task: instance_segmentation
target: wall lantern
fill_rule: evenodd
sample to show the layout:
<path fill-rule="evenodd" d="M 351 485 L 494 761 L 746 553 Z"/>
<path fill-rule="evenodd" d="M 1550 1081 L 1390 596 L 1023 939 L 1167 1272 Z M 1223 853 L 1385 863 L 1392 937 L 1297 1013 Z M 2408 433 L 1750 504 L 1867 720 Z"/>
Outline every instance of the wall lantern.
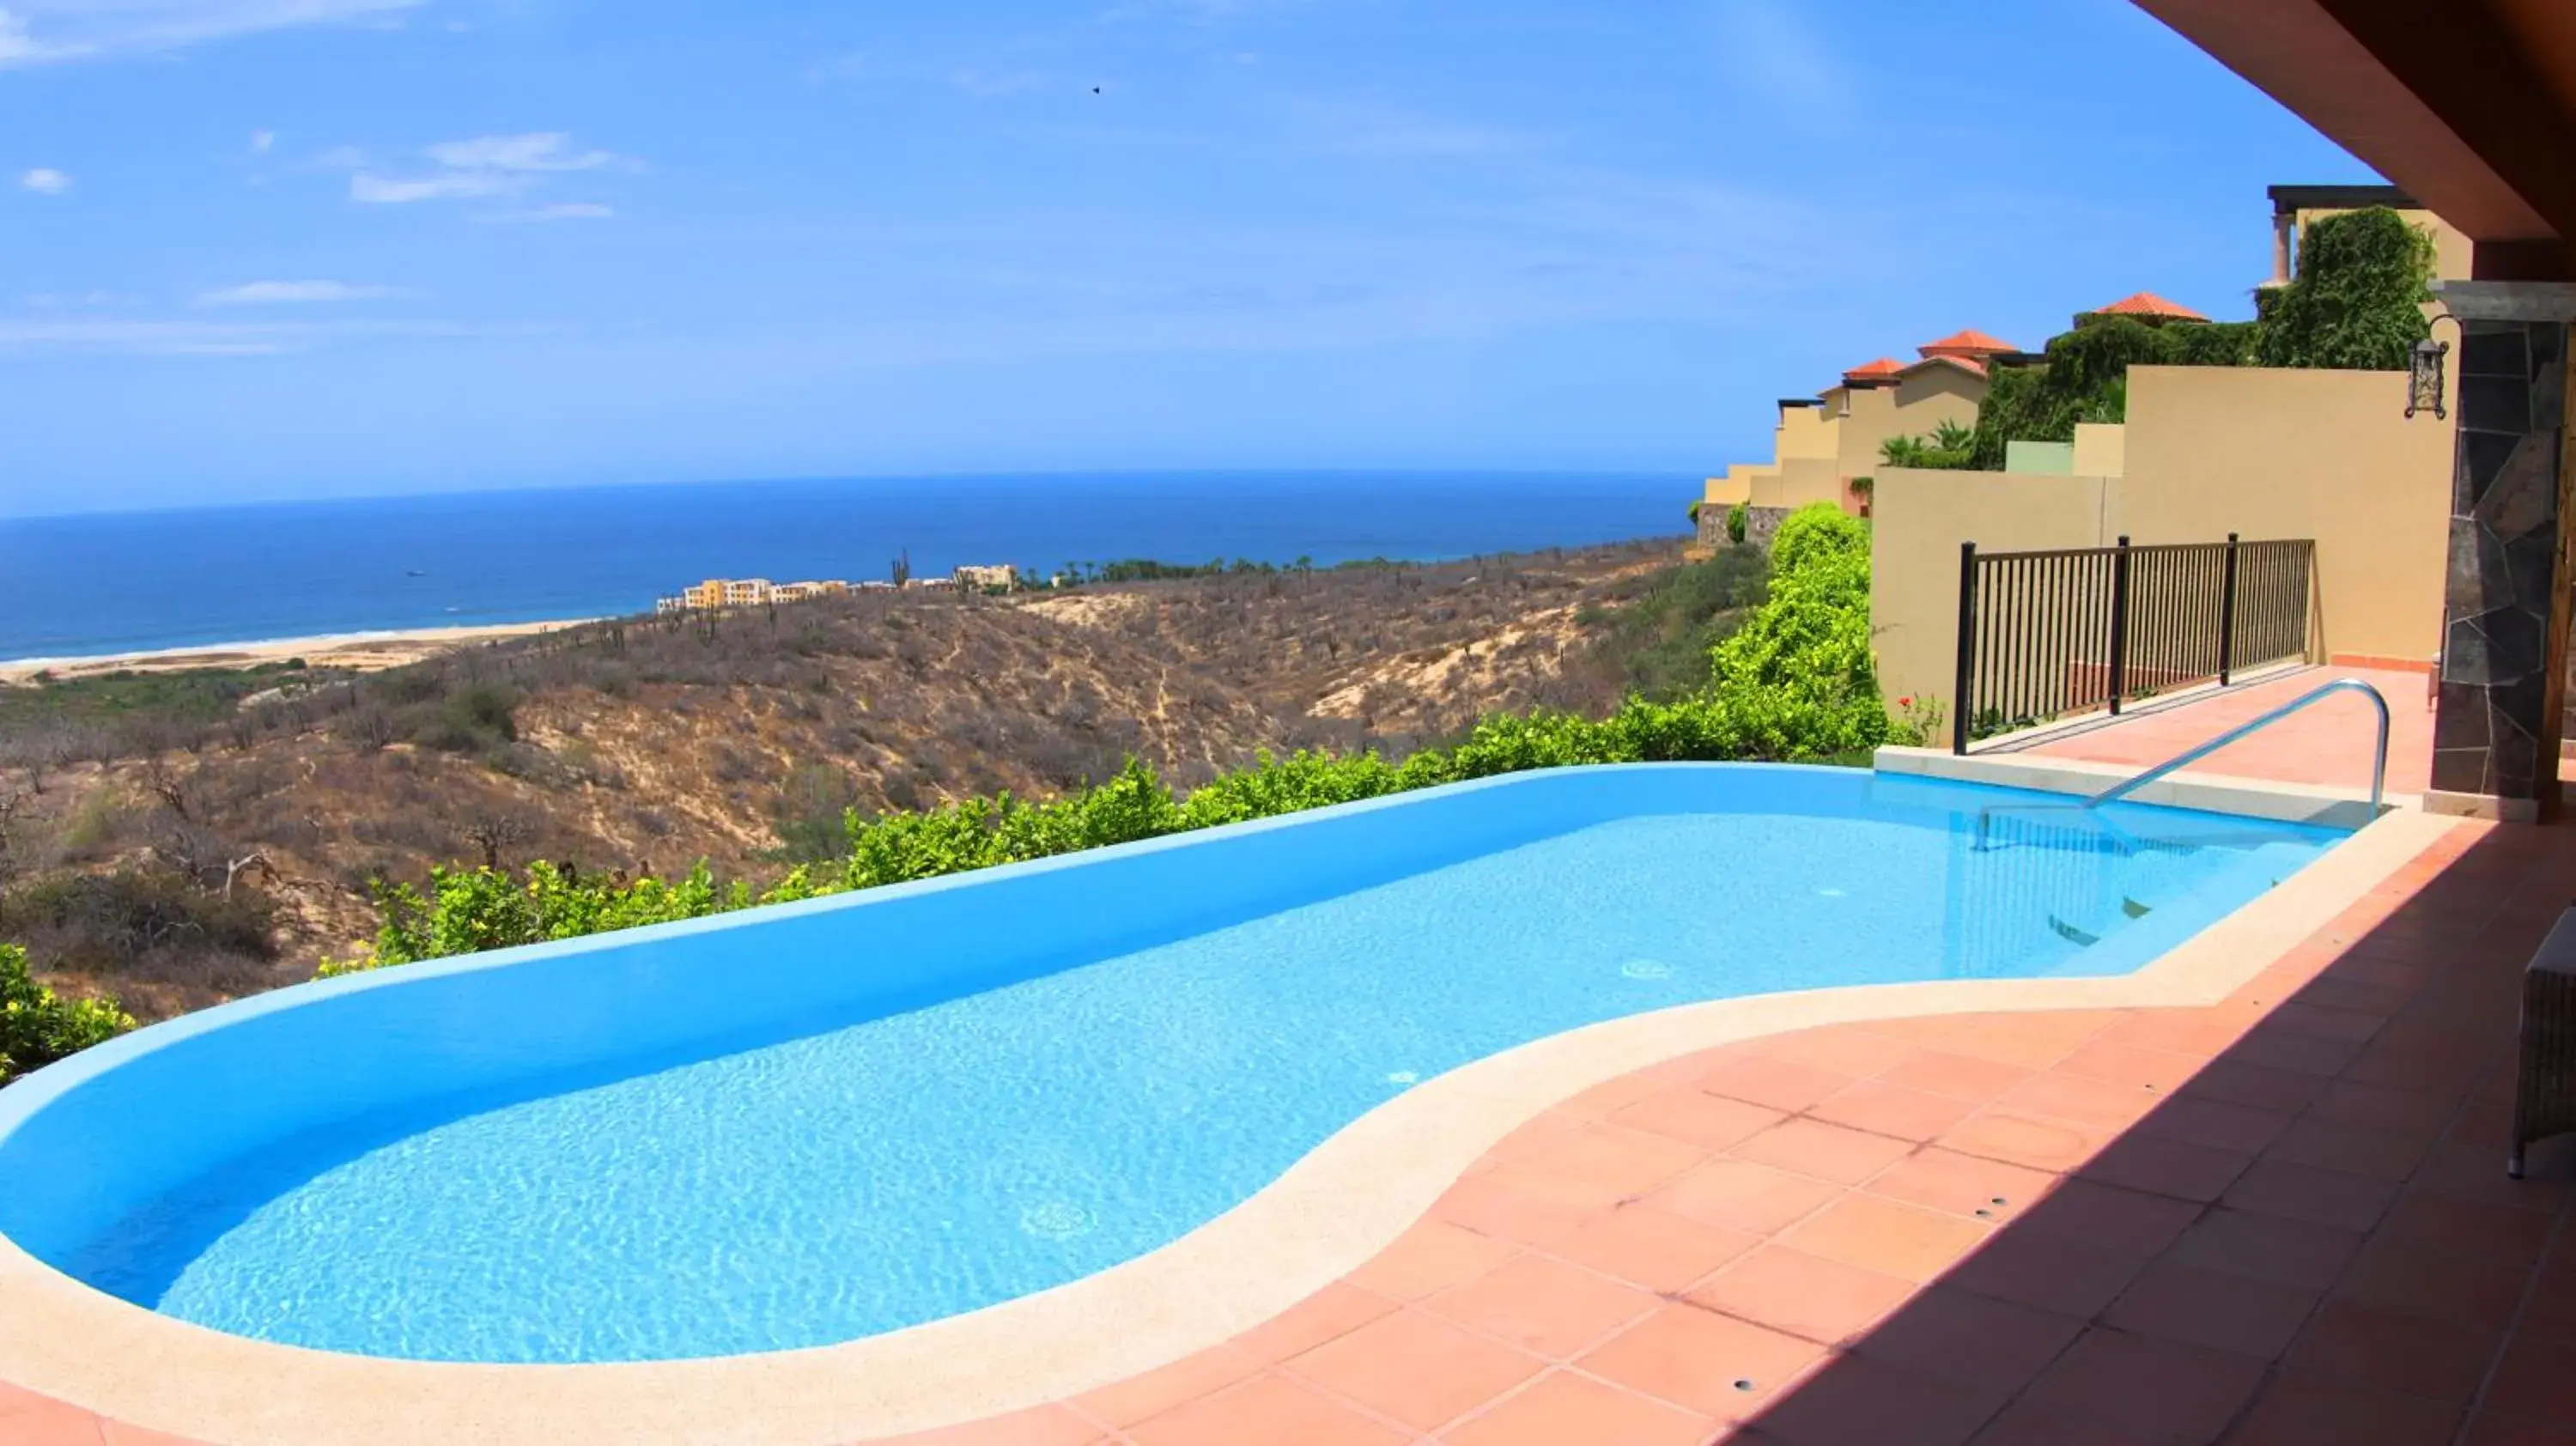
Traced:
<path fill-rule="evenodd" d="M 2409 399 L 2404 415 L 2411 419 L 2421 411 L 2429 410 L 2438 420 L 2447 417 L 2443 399 L 2446 356 L 2450 348 L 2448 343 L 2438 343 L 2428 338 L 2416 342 L 2410 350 L 2408 367 Z"/>

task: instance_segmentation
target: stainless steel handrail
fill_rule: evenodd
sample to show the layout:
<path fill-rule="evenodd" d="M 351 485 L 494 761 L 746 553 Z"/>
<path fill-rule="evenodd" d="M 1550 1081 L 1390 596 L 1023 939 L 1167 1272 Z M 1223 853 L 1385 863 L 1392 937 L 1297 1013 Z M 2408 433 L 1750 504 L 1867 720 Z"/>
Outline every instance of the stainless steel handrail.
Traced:
<path fill-rule="evenodd" d="M 2306 707 L 2327 696 L 2342 691 L 2359 691 L 2370 699 L 2377 712 L 2377 733 L 2369 811 L 2375 816 L 2382 808 L 2391 716 L 2385 697 L 2370 683 L 2353 677 L 2332 681 L 2085 799 L 2063 803 L 1987 805 L 1978 812 L 1975 845 L 1980 852 L 1988 847 L 1988 821 L 1994 812 L 2092 811 L 2121 798 Z M 2116 840 L 2134 850 L 2139 841 L 2105 817 L 2096 820 Z"/>
<path fill-rule="evenodd" d="M 2082 806 L 2090 810 L 2115 801 L 2245 737 L 2287 717 L 2332 694 L 2344 691 L 2358 691 L 2369 698 L 2377 712 L 2377 732 L 2370 801 L 2373 816 L 2382 809 L 2391 718 L 2389 707 L 2383 695 L 2369 682 L 2356 678 L 2342 678 L 2323 685 L 2253 719 L 2232 728 L 2149 769 L 2084 800 Z"/>

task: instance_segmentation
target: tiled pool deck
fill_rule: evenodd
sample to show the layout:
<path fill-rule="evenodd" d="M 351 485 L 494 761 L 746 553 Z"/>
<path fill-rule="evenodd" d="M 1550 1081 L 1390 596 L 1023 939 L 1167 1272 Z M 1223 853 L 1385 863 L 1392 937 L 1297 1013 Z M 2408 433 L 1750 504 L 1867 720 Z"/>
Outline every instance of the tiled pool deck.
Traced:
<path fill-rule="evenodd" d="M 2129 1443 L 2532 1443 L 2576 1440 L 2576 1139 L 2535 1147 L 2525 1182 L 2503 1175 L 2518 971 L 2576 889 L 2576 829 L 2462 824 L 2215 1007 L 1939 1017 L 1807 1030 L 1709 1051 L 1612 1081 L 1542 1113 L 1491 1151 L 1391 1248 L 1281 1316 L 1223 1345 L 1057 1405 L 903 1440 L 947 1446 L 1331 1446 L 1335 1443 L 1813 1443 L 2125 1446 Z M 0 1442 L 172 1442 L 0 1385 Z M 2294 729 L 2314 736 L 2225 770 L 2301 782 L 2350 782 L 2329 752 L 2360 727 L 2322 708 Z M 2199 737 L 2264 706 L 2248 692 L 2204 703 Z M 2185 727 L 2186 708 L 2136 721 Z"/>

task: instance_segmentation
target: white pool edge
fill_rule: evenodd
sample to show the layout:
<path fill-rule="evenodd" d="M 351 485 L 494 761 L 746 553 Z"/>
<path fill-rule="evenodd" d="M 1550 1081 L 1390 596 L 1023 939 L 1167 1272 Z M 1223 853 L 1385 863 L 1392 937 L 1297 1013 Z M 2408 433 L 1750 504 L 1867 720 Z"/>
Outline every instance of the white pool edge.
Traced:
<path fill-rule="evenodd" d="M 1491 1145 L 1548 1107 L 1605 1081 L 1681 1056 L 1767 1034 L 1827 1025 L 1936 1014 L 2197 1006 L 2218 1002 L 2462 822 L 2409 810 L 2388 812 L 2274 889 L 2122 978 L 1950 981 L 1782 993 L 1693 1005 L 1596 1024 L 1525 1044 L 1434 1078 L 1351 1123 L 1241 1205 L 1158 1250 L 1067 1285 L 951 1318 L 832 1347 L 687 1361 L 572 1365 L 425 1363 L 336 1354 L 253 1341 L 167 1318 L 82 1285 L 0 1238 L 0 1379 L 134 1425 L 230 1446 L 332 1446 L 363 1439 L 495 1442 L 705 1442 L 741 1446 L 816 1446 L 935 1428 L 1069 1397 L 1175 1361 L 1269 1319 L 1365 1263 L 1416 1222 Z"/>

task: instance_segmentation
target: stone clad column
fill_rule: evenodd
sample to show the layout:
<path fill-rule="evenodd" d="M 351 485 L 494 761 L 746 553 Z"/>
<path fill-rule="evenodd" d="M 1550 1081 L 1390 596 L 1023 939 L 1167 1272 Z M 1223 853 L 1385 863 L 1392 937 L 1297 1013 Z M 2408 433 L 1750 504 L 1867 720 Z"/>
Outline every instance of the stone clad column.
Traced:
<path fill-rule="evenodd" d="M 2569 321 L 2576 318 L 2576 286 L 2559 283 L 2445 282 L 2435 290 L 2462 331 L 2453 355 L 2458 375 L 2458 430 L 2454 461 L 2444 636 L 2428 808 L 2518 820 L 2536 818 L 2546 785 L 2553 805 L 2562 690 L 2552 674 L 2564 672 L 2567 619 L 2559 570 L 2562 548 L 2563 442 Z"/>

